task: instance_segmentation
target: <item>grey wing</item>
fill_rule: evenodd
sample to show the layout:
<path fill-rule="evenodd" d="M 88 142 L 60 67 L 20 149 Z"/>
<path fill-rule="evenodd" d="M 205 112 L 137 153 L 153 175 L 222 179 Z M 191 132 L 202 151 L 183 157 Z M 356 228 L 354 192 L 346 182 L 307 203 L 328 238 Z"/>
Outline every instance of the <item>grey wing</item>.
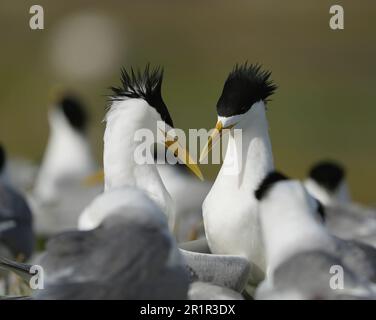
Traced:
<path fill-rule="evenodd" d="M 85 232 L 80 231 L 65 233 L 55 238 L 49 242 L 45 256 L 41 260 L 41 265 L 47 269 L 46 283 L 52 286 L 75 282 L 111 284 L 111 292 L 115 292 L 122 297 L 130 299 L 141 298 L 151 298 L 159 294 L 162 299 L 165 285 L 170 289 L 165 291 L 172 296 L 181 297 L 184 286 L 188 287 L 188 279 L 184 269 L 178 265 L 170 264 L 171 238 L 162 235 L 158 227 L 123 223 L 119 221 L 108 226 L 104 225 L 94 230 Z"/>
<path fill-rule="evenodd" d="M 94 282 L 86 282 L 84 283 L 74 282 L 72 283 L 67 283 L 55 285 L 50 285 L 47 290 L 34 290 L 32 295 L 33 299 L 40 300 L 99 300 L 112 299 L 110 293 L 112 288 L 104 283 Z"/>
<path fill-rule="evenodd" d="M 196 281 L 207 282 L 232 289 L 233 290 L 240 292 L 244 289 L 248 279 L 250 271 L 250 265 L 247 259 L 240 256 L 205 254 L 187 251 L 182 249 L 180 249 L 188 269 L 191 275 L 191 281 Z"/>
<path fill-rule="evenodd" d="M 338 205 L 325 208 L 326 225 L 333 234 L 341 238 L 347 239 L 351 239 L 371 234 L 375 234 L 376 230 L 376 217 L 365 213 L 366 212 L 357 206 L 345 205 Z"/>
<path fill-rule="evenodd" d="M 299 293 L 301 298 L 306 299 L 338 299 L 338 291 L 341 291 L 341 294 L 349 294 L 355 292 L 366 295 L 370 293 L 368 287 L 339 259 L 323 251 L 311 251 L 297 254 L 283 263 L 275 270 L 273 280 L 275 292 L 290 292 Z M 333 290 L 330 288 L 331 278 L 334 275 L 330 271 L 333 266 L 342 266 L 344 274 L 344 290 Z"/>
<path fill-rule="evenodd" d="M 357 241 L 347 240 L 343 240 L 337 239 L 337 244 L 335 252 L 337 256 L 341 258 L 344 263 L 354 272 L 358 275 L 366 279 L 371 281 L 376 282 L 376 249 L 373 247 L 363 243 Z"/>
<path fill-rule="evenodd" d="M 32 275 L 31 270 L 31 265 L 29 265 L 21 263 L 16 262 L 3 257 L 0 257 L 0 269 L 2 269 L 8 271 L 13 272 L 18 275 L 27 282 L 29 281 Z"/>
<path fill-rule="evenodd" d="M 225 287 L 203 282 L 195 282 L 191 284 L 188 295 L 189 300 L 244 300 L 243 296 L 238 292 Z"/>

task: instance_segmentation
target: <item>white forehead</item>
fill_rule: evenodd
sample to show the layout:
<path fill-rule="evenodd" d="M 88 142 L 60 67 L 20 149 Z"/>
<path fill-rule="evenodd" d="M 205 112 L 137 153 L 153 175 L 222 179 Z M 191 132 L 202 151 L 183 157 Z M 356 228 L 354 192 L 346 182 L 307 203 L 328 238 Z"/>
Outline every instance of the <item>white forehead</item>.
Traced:
<path fill-rule="evenodd" d="M 246 118 L 251 119 L 252 117 L 256 117 L 259 113 L 264 113 L 265 111 L 265 104 L 263 101 L 259 101 L 255 103 L 254 103 L 248 111 L 242 114 L 239 114 L 227 117 L 221 116 L 218 115 L 217 121 L 221 122 L 224 128 L 228 127 L 237 123 Z"/>

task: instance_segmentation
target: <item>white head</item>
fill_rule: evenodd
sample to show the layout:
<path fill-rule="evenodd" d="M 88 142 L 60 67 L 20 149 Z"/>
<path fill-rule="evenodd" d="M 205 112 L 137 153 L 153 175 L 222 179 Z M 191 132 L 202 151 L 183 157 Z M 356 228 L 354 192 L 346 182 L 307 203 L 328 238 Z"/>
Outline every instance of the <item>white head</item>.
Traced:
<path fill-rule="evenodd" d="M 163 71 L 159 68 L 151 70 L 148 64 L 143 73 L 139 72 L 122 70 L 121 87 L 112 87 L 113 93 L 110 99 L 111 105 L 105 119 L 106 123 L 106 130 L 104 138 L 104 149 L 105 189 L 119 187 L 118 183 L 125 183 L 127 178 L 133 178 L 138 167 L 135 158 L 137 156 L 136 149 L 140 144 L 135 135 L 142 129 L 148 130 L 152 135 L 152 142 L 163 145 L 168 148 L 172 145 L 177 145 L 177 157 L 197 175 L 202 176 L 198 166 L 194 163 L 188 163 L 184 162 L 189 154 L 186 150 L 179 145 L 179 141 L 173 134 L 173 123 L 167 107 L 162 98 L 161 89 L 163 77 Z M 125 168 L 120 162 L 118 168 L 115 162 L 123 161 L 126 158 L 129 162 Z M 145 151 L 151 153 L 155 144 L 151 144 L 149 150 Z M 146 178 L 139 175 L 139 179 Z"/>

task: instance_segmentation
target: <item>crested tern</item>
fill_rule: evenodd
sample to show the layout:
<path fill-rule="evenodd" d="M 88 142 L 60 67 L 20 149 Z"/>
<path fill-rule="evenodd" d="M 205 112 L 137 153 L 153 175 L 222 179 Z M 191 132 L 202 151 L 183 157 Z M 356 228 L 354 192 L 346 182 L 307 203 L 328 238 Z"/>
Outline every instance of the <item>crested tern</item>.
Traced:
<path fill-rule="evenodd" d="M 225 82 L 222 93 L 217 104 L 218 121 L 215 129 L 201 153 L 201 160 L 207 155 L 216 141 L 221 140 L 223 129 L 230 129 L 226 154 L 220 171 L 212 187 L 203 204 L 203 212 L 205 231 L 211 253 L 220 254 L 239 255 L 247 258 L 251 265 L 248 291 L 251 296 L 255 286 L 264 278 L 265 264 L 265 258 L 257 212 L 258 208 L 258 203 L 253 194 L 261 180 L 274 168 L 272 150 L 268 130 L 268 124 L 266 116 L 266 103 L 269 97 L 274 93 L 276 86 L 270 79 L 271 72 L 263 71 L 259 65 L 236 65 Z M 224 168 L 233 166 L 234 159 L 240 163 L 240 170 L 228 173 Z M 234 129 L 241 129 L 241 145 L 238 137 L 234 134 Z"/>
<path fill-rule="evenodd" d="M 135 156 L 140 143 L 135 140 L 135 136 L 140 129 L 145 130 L 152 133 L 156 143 L 161 144 L 168 148 L 175 145 L 176 156 L 191 170 L 202 179 L 202 173 L 187 151 L 181 146 L 173 134 L 173 123 L 171 117 L 162 97 L 161 91 L 163 72 L 159 67 L 151 71 L 149 64 L 143 72 L 138 72 L 122 70 L 121 87 L 112 87 L 113 93 L 110 100 L 111 105 L 105 119 L 106 123 L 104 138 L 104 151 L 103 155 L 105 192 L 120 188 L 138 188 L 144 191 L 162 210 L 166 214 L 171 230 L 174 230 L 175 222 L 175 209 L 174 204 L 161 178 L 153 159 L 149 164 L 137 163 Z M 85 230 L 97 227 L 105 216 L 90 205 L 82 213 L 79 220 L 79 229 Z M 158 128 L 158 121 L 163 123 L 163 128 Z M 136 203 L 135 199 L 130 199 L 130 203 Z M 164 132 L 158 135 L 158 129 Z"/>
<path fill-rule="evenodd" d="M 343 166 L 337 162 L 333 161 L 322 161 L 315 164 L 309 171 L 309 177 L 304 181 L 305 186 L 311 195 L 320 201 L 325 206 L 325 220 L 327 226 L 333 234 L 341 238 L 348 239 L 357 239 L 361 241 L 375 246 L 376 224 L 376 211 L 356 203 L 351 200 L 350 192 L 346 177 L 346 172 Z"/>
<path fill-rule="evenodd" d="M 89 202 L 102 192 L 102 186 L 88 187 L 84 186 L 82 182 L 86 177 L 96 171 L 97 167 L 93 157 L 87 135 L 88 117 L 82 102 L 73 94 L 63 94 L 49 111 L 48 117 L 50 128 L 50 134 L 42 163 L 38 171 L 34 186 L 28 197 L 31 206 L 35 217 L 35 226 L 37 234 L 47 236 L 69 229 L 76 228 L 79 215 Z"/>
<path fill-rule="evenodd" d="M 267 277 L 257 290 L 256 298 L 330 299 L 349 298 L 369 298 L 374 297 L 373 285 L 376 280 L 376 249 L 361 243 L 343 240 L 331 235 L 325 226 L 317 219 L 319 207 L 316 200 L 308 193 L 301 182 L 292 180 L 277 172 L 271 172 L 263 181 L 255 193 L 256 198 L 260 201 L 259 214 L 265 246 L 267 263 Z M 330 271 L 333 266 L 342 268 L 344 276 L 344 290 L 336 290 L 330 287 L 330 280 L 333 275 Z"/>

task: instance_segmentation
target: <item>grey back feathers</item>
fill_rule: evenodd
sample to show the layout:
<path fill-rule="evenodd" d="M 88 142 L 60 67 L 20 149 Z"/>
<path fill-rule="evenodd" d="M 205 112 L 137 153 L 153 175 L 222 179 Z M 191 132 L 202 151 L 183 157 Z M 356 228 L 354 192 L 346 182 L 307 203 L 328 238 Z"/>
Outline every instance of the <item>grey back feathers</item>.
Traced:
<path fill-rule="evenodd" d="M 135 71 L 132 67 L 129 72 L 124 67 L 121 72 L 121 86 L 117 87 L 111 87 L 113 93 L 110 97 L 110 101 L 120 101 L 128 98 L 143 99 L 160 114 L 162 120 L 172 127 L 173 127 L 173 123 L 166 105 L 163 100 L 161 90 L 163 78 L 163 70 L 159 67 L 152 70 L 150 68 L 150 64 L 148 64 L 142 73 L 140 70 Z"/>
<path fill-rule="evenodd" d="M 242 65 L 236 65 L 233 70 L 229 75 L 226 81 L 221 95 L 217 104 L 217 114 L 220 116 L 227 117 L 244 113 L 248 111 L 255 102 L 262 101 L 266 101 L 273 94 L 277 87 L 270 79 L 271 72 L 261 69 L 261 66 L 257 64 L 253 64 L 249 65 L 246 63 Z"/>
<path fill-rule="evenodd" d="M 48 244 L 46 253 L 39 263 L 44 269 L 46 276 L 46 289 L 35 293 L 36 298 L 48 299 L 186 299 L 189 278 L 184 266 L 171 263 L 170 258 L 173 249 L 170 235 L 159 224 L 152 220 L 147 223 L 141 220 L 134 220 L 130 224 L 124 216 L 115 214 L 105 219 L 99 228 L 89 231 L 74 231 L 64 233 L 52 239 Z"/>

